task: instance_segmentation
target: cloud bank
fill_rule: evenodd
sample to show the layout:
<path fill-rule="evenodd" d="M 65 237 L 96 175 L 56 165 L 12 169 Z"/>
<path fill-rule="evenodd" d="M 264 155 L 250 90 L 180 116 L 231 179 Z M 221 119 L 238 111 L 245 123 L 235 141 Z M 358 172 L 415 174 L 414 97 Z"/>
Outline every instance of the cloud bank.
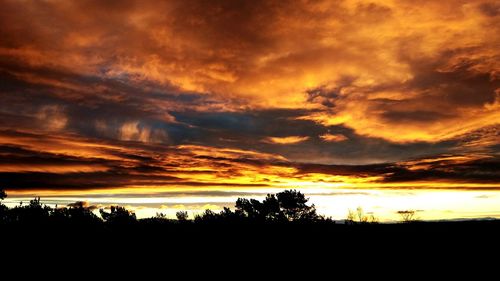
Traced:
<path fill-rule="evenodd" d="M 389 1 L 188 1 L 24 1 L 0 0 L 0 123 L 1 185 L 13 189 L 75 189 L 168 186 L 256 185 L 265 186 L 305 182 L 368 182 L 380 184 L 419 182 L 443 182 L 493 185 L 499 182 L 498 166 L 500 105 L 500 52 L 500 6 L 494 1 Z"/>

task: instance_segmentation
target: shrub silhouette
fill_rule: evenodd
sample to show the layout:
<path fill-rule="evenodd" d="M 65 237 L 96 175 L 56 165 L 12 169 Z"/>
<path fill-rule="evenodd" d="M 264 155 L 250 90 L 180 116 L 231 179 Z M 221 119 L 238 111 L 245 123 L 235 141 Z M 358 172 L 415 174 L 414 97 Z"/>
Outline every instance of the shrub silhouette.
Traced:
<path fill-rule="evenodd" d="M 213 211 L 209 209 L 208 209 L 203 212 L 203 213 L 199 215 L 195 215 L 194 221 L 197 222 L 213 222 L 217 220 L 218 218 L 218 214 Z"/>
<path fill-rule="evenodd" d="M 147 225 L 165 225 L 174 223 L 176 221 L 167 218 L 165 214 L 158 211 L 154 217 L 140 219 L 140 222 Z"/>
<path fill-rule="evenodd" d="M 32 200 L 31 200 L 29 204 L 23 206 L 22 203 L 20 205 L 13 208 L 8 211 L 8 216 L 7 221 L 17 223 L 32 224 L 47 223 L 49 220 L 52 209 L 48 206 L 41 204 L 40 197 L 38 197 Z"/>
<path fill-rule="evenodd" d="M 365 224 L 370 223 L 375 224 L 379 222 L 379 219 L 372 214 L 366 215 L 364 211 L 361 207 L 359 207 L 354 211 L 350 209 L 349 208 L 347 218 L 345 219 L 345 223 L 348 224 L 353 224 L 360 223 Z"/>
<path fill-rule="evenodd" d="M 0 189 L 0 223 L 4 222 L 7 220 L 8 214 L 7 215 L 8 210 L 9 210 L 7 206 L 5 206 L 2 202 L 7 196 L 7 195 L 3 189 Z"/>
<path fill-rule="evenodd" d="M 55 208 L 51 213 L 51 217 L 54 222 L 59 223 L 66 223 L 88 225 L 99 224 L 103 221 L 95 214 L 92 211 L 93 208 L 88 206 L 83 202 L 74 202 L 76 203 L 70 204 L 68 208 Z"/>
<path fill-rule="evenodd" d="M 176 211 L 176 216 L 177 220 L 183 222 L 187 221 L 189 216 L 187 212 L 188 211 L 178 211 L 177 213 Z"/>
<path fill-rule="evenodd" d="M 110 211 L 109 213 L 104 210 L 105 209 L 100 209 L 100 213 L 102 218 L 106 223 L 118 225 L 132 224 L 138 221 L 137 220 L 135 213 L 132 212 L 123 207 L 117 206 L 111 206 Z"/>
<path fill-rule="evenodd" d="M 402 210 L 397 212 L 401 217 L 401 219 L 403 223 L 407 223 L 414 222 L 418 220 L 418 218 L 416 215 L 416 211 L 414 210 Z"/>

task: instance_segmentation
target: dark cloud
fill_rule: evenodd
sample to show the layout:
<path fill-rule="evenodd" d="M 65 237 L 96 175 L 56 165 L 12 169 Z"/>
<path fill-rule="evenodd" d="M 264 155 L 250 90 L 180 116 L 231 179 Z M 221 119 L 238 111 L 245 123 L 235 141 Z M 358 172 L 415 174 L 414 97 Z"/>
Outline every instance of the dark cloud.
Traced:
<path fill-rule="evenodd" d="M 61 191 L 74 190 L 78 190 L 82 191 L 89 190 L 119 188 L 139 186 L 143 187 L 174 186 L 205 187 L 265 187 L 270 185 L 263 183 L 232 183 L 210 182 L 186 181 L 176 177 L 161 175 L 161 176 L 148 173 L 138 174 L 133 175 L 125 172 L 132 172 L 129 170 L 123 170 L 121 171 L 93 172 L 83 173 L 66 173 L 62 174 L 54 173 L 30 172 L 24 173 L 0 172 L 0 179 L 7 190 L 15 191 L 20 190 L 57 190 Z"/>
<path fill-rule="evenodd" d="M 431 61 L 427 61 L 420 59 L 408 59 L 413 71 L 414 78 L 403 85 L 404 89 L 426 91 L 420 98 L 430 100 L 439 105 L 446 105 L 450 109 L 468 107 L 482 106 L 488 103 L 494 103 L 496 95 L 495 91 L 500 85 L 500 81 L 493 79 L 495 69 L 481 69 L 481 66 L 487 62 L 488 58 L 471 59 L 467 57 L 469 54 L 478 51 L 473 48 L 466 48 L 450 51 L 444 51 L 438 58 Z"/>
<path fill-rule="evenodd" d="M 429 122 L 433 122 L 453 117 L 445 113 L 430 111 L 420 110 L 415 111 L 387 111 L 381 114 L 381 117 L 386 120 L 389 120 L 393 122 L 421 122 L 425 123 Z"/>
<path fill-rule="evenodd" d="M 361 165 L 335 165 L 313 164 L 306 164 L 296 165 L 300 173 L 315 173 L 335 175 L 348 176 L 370 177 L 371 176 L 385 176 L 402 171 L 405 169 L 397 166 L 397 165 L 390 163 L 382 163 L 384 164 Z"/>
<path fill-rule="evenodd" d="M 496 184 L 500 178 L 500 158 L 496 157 L 488 157 L 476 159 L 464 160 L 457 161 L 456 156 L 449 155 L 442 157 L 417 159 L 409 163 L 391 163 L 367 165 L 335 165 L 303 164 L 297 166 L 300 173 L 316 173 L 349 176 L 368 177 L 378 176 L 382 178 L 380 182 L 392 182 L 396 183 L 417 182 L 434 182 L 438 183 L 443 182 L 472 183 L 470 182 Z M 438 184 L 435 188 L 439 188 Z"/>
<path fill-rule="evenodd" d="M 479 10 L 486 15 L 490 17 L 495 17 L 499 15 L 500 13 L 500 4 L 499 4 L 496 2 L 486 2 L 479 5 Z"/>
<path fill-rule="evenodd" d="M 90 205 L 88 201 L 78 201 L 73 203 L 67 204 L 67 207 L 74 208 L 85 208 L 90 210 L 94 210 L 98 209 L 98 206 L 94 205 Z"/>
<path fill-rule="evenodd" d="M 335 107 L 335 101 L 342 98 L 342 91 L 347 87 L 351 86 L 355 82 L 357 78 L 354 76 L 343 76 L 338 79 L 334 84 L 333 88 L 329 87 L 323 86 L 316 88 L 307 90 L 306 92 L 308 96 L 307 102 L 319 103 L 324 106 L 332 108 Z"/>
<path fill-rule="evenodd" d="M 447 182 L 445 181 L 468 183 L 472 182 L 481 183 L 488 183 L 495 184 L 499 182 L 500 176 L 500 157 L 488 157 L 462 162 L 463 161 L 457 162 L 448 160 L 434 161 L 429 164 L 419 169 L 415 169 L 410 166 L 407 166 L 395 172 L 384 178 L 383 182 L 413 182 L 417 181 L 438 182 Z"/>

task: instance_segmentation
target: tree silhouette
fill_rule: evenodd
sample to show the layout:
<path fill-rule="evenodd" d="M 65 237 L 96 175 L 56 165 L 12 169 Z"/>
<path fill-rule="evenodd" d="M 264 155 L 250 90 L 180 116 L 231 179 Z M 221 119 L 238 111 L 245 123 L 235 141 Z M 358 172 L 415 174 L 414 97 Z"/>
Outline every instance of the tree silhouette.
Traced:
<path fill-rule="evenodd" d="M 307 205 L 308 199 L 301 192 L 294 190 L 286 190 L 277 194 L 277 198 L 281 212 L 283 213 L 288 221 L 305 220 L 314 220 L 319 218 L 314 205 L 310 206 Z"/>
<path fill-rule="evenodd" d="M 0 200 L 4 200 L 7 196 L 6 192 L 2 189 L 0 189 Z"/>
<path fill-rule="evenodd" d="M 238 198 L 235 205 L 236 211 L 237 213 L 242 215 L 243 216 L 252 219 L 262 219 L 266 217 L 263 213 L 262 215 L 263 208 L 262 204 L 263 205 L 260 201 L 253 199 Z"/>
<path fill-rule="evenodd" d="M 286 218 L 285 217 L 281 211 L 280 207 L 280 203 L 274 194 L 268 194 L 264 200 L 262 204 L 262 209 L 266 220 L 278 221 L 282 221 Z"/>
<path fill-rule="evenodd" d="M 263 202 L 253 199 L 238 198 L 235 207 L 237 212 L 248 218 L 253 219 L 271 221 L 288 221 L 311 220 L 315 220 L 323 218 L 316 213 L 315 205 L 307 206 L 308 199 L 301 192 L 294 190 L 286 190 L 275 195 L 269 194 L 266 197 Z"/>

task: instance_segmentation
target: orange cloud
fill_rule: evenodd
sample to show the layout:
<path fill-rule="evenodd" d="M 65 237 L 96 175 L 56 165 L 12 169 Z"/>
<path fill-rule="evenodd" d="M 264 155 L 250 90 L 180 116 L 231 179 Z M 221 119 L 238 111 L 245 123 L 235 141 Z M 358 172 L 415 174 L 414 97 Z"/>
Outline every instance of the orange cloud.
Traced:
<path fill-rule="evenodd" d="M 210 189 L 223 190 L 237 188 L 329 187 L 342 188 L 400 188 L 404 187 L 421 188 L 463 188 L 498 189 L 498 172 L 495 168 L 498 163 L 498 157 L 485 154 L 474 154 L 466 155 L 452 154 L 392 163 L 361 165 L 331 165 L 293 162 L 280 155 L 240 149 L 211 147 L 198 145 L 184 145 L 172 146 L 132 141 L 102 141 L 65 135 L 60 136 L 15 134 L 8 135 L 3 132 L 0 143 L 0 179 L 7 190 L 21 193 L 36 190 L 43 190 L 54 193 L 75 192 L 120 192 L 124 189 L 136 189 L 149 194 L 153 194 L 162 190 L 206 190 Z M 52 149 L 63 145 L 64 149 Z"/>
<path fill-rule="evenodd" d="M 310 138 L 307 136 L 289 136 L 285 137 L 268 137 L 262 141 L 276 144 L 294 144 L 302 142 L 307 140 Z"/>
<path fill-rule="evenodd" d="M 348 0 L 311 2 L 265 1 L 250 4 L 221 1 L 216 3 L 172 1 L 161 3 L 154 1 L 130 1 L 111 5 L 98 1 L 72 2 L 19 2 L 3 1 L 1 32 L 4 44 L 0 47 L 2 62 L 15 62 L 36 67 L 48 67 L 116 79 L 127 79 L 129 83 L 151 81 L 176 87 L 185 91 L 197 91 L 225 99 L 225 108 L 235 110 L 244 106 L 255 108 L 294 108 L 325 109 L 320 113 L 308 117 L 325 125 L 342 123 L 363 135 L 379 137 L 398 142 L 440 140 L 495 123 L 499 118 L 499 68 L 498 56 L 499 32 L 497 5 L 490 1 L 468 1 L 458 0 L 445 2 L 425 1 L 418 5 L 410 1 L 366 1 Z M 47 77 L 26 77 L 22 78 L 71 90 L 77 87 L 70 82 Z M 316 97 L 312 103 L 307 90 L 324 86 L 337 92 L 335 101 L 330 97 Z M 47 22 L 51 25 L 32 26 L 31 21 Z M 328 102 L 336 105 L 334 110 L 321 107 Z M 352 77 L 350 83 L 339 82 L 346 77 Z M 15 76 L 19 73 L 9 69 Z"/>
<path fill-rule="evenodd" d="M 424 1 L 418 5 L 410 1 L 346 1 L 289 2 L 285 1 L 259 1 L 251 4 L 220 1 L 216 3 L 172 1 L 161 3 L 154 1 L 128 1 L 113 5 L 97 1 L 73 2 L 22 2 L 2 1 L 0 57 L 4 70 L 22 79 L 71 91 L 81 87 L 67 80 L 25 73 L 5 66 L 12 63 L 37 68 L 48 68 L 111 79 L 124 80 L 131 84 L 148 81 L 186 91 L 196 91 L 224 101 L 216 107 L 235 111 L 241 108 L 292 108 L 321 109 L 321 111 L 305 117 L 325 125 L 344 124 L 360 134 L 400 142 L 443 140 L 483 126 L 496 124 L 499 119 L 499 73 L 498 50 L 499 40 L 498 9 L 495 2 L 457 0 L 444 2 Z M 330 96 L 320 95 L 312 98 L 308 90 L 322 88 L 330 91 Z M 87 95 L 106 92 L 105 88 L 79 90 Z M 33 26 L 31 21 L 48 22 L 44 25 Z M 159 100 L 157 106 L 175 107 Z"/>
<path fill-rule="evenodd" d="M 320 135 L 319 137 L 323 140 L 327 142 L 339 142 L 344 141 L 349 139 L 345 136 L 341 134 L 331 134 L 327 133 L 327 134 Z"/>
<path fill-rule="evenodd" d="M 64 129 L 67 123 L 68 119 L 61 108 L 57 106 L 43 106 L 39 111 L 36 116 L 39 121 L 41 127 L 51 131 Z"/>

